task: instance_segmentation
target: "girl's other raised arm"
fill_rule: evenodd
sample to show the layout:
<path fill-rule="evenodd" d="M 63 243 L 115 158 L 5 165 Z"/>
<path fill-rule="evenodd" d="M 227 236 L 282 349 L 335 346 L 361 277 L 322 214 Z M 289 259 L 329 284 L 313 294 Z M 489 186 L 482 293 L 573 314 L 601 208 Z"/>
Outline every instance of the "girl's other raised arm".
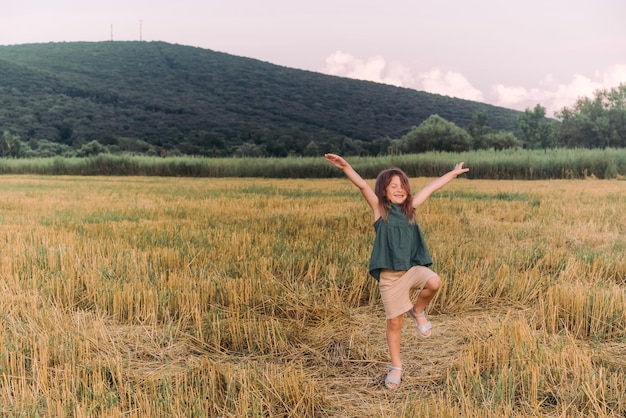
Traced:
<path fill-rule="evenodd" d="M 345 159 L 340 156 L 335 154 L 328 153 L 323 156 L 332 164 L 343 171 L 350 181 L 357 187 L 358 187 L 367 202 L 374 212 L 376 218 L 379 212 L 378 203 L 378 198 L 370 186 L 352 167 Z"/>
<path fill-rule="evenodd" d="M 430 197 L 433 193 L 443 187 L 459 175 L 469 171 L 469 168 L 463 168 L 463 162 L 462 162 L 455 165 L 455 168 L 437 179 L 428 184 L 417 193 L 413 198 L 413 207 L 417 207 Z"/>

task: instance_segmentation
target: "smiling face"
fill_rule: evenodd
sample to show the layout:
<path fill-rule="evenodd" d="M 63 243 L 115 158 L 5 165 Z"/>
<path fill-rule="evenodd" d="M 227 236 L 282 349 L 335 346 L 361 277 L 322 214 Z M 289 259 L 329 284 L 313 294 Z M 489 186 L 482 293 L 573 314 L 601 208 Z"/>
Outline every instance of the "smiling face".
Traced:
<path fill-rule="evenodd" d="M 379 173 L 375 184 L 374 191 L 379 201 L 381 215 L 385 220 L 392 204 L 397 204 L 401 206 L 403 212 L 411 222 L 414 215 L 414 209 L 412 205 L 412 197 L 409 179 L 403 171 L 397 168 L 390 168 Z"/>
<path fill-rule="evenodd" d="M 385 196 L 391 203 L 396 204 L 400 204 L 404 203 L 407 198 L 408 194 L 407 190 L 405 189 L 399 176 L 398 175 L 394 175 L 385 189 Z"/>

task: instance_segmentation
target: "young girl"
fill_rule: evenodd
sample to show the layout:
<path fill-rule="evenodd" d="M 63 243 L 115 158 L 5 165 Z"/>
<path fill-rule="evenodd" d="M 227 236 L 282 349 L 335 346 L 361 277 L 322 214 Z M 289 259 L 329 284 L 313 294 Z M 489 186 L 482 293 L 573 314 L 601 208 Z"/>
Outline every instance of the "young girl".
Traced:
<path fill-rule="evenodd" d="M 433 193 L 461 174 L 467 172 L 470 168 L 463 168 L 463 162 L 456 164 L 454 169 L 428 184 L 412 197 L 408 178 L 402 170 L 394 168 L 382 171 L 378 176 L 373 190 L 345 159 L 335 154 L 325 154 L 326 159 L 344 172 L 354 185 L 358 187 L 373 212 L 376 233 L 369 268 L 370 273 L 379 283 L 379 288 L 387 320 L 386 335 L 391 361 L 385 381 L 385 386 L 389 389 L 399 388 L 401 382 L 402 366 L 400 355 L 400 337 L 404 313 L 408 313 L 415 323 L 418 335 L 425 338 L 430 337 L 433 325 L 426 319 L 425 310 L 441 286 L 441 278 L 429 268 L 432 262 L 421 232 L 414 218 L 416 208 L 424 202 Z M 413 305 L 409 295 L 411 289 L 420 289 L 417 300 Z"/>

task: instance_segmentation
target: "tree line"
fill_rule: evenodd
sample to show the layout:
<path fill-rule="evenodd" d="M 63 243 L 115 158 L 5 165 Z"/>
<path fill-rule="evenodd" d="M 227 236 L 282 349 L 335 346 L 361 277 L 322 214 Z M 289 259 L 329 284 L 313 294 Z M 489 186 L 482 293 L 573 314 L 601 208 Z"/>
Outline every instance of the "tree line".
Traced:
<path fill-rule="evenodd" d="M 493 130 L 489 125 L 488 115 L 484 112 L 476 113 L 467 129 L 434 114 L 398 138 L 380 138 L 369 141 L 358 140 L 343 136 L 322 137 L 289 131 L 269 130 L 248 133 L 249 138 L 236 146 L 229 146 L 227 137 L 216 132 L 198 132 L 168 150 L 161 150 L 141 139 L 107 136 L 78 144 L 36 140 L 26 141 L 6 130 L 0 136 L 0 156 L 13 158 L 63 156 L 89 157 L 105 153 L 132 153 L 150 155 L 200 155 L 212 157 L 265 157 L 316 156 L 326 152 L 334 152 L 349 156 L 377 156 L 436 151 L 447 152 L 462 152 L 472 150 L 490 149 L 499 150 L 514 148 L 538 149 L 565 148 L 626 148 L 626 83 L 615 88 L 598 90 L 593 98 L 581 98 L 571 107 L 566 107 L 556 114 L 557 120 L 546 118 L 546 109 L 539 104 L 518 114 L 518 131 Z"/>

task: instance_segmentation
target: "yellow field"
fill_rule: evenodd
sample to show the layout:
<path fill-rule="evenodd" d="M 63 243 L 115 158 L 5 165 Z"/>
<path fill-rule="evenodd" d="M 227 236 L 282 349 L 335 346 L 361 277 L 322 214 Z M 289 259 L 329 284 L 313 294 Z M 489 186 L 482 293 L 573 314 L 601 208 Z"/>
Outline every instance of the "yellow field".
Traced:
<path fill-rule="evenodd" d="M 417 417 L 624 417 L 626 411 L 626 182 L 618 180 L 506 181 L 455 180 L 420 207 L 418 217 L 444 285 L 429 311 L 434 330 L 432 339 L 419 340 L 409 320 L 405 321 L 402 346 L 405 370 L 401 389 L 391 392 L 381 385 L 388 359 L 383 311 L 375 281 L 366 272 L 374 232 L 368 206 L 347 179 L 299 180 L 2 176 L 0 186 L 0 415 L 27 417 Z M 430 179 L 412 179 L 414 190 Z"/>

